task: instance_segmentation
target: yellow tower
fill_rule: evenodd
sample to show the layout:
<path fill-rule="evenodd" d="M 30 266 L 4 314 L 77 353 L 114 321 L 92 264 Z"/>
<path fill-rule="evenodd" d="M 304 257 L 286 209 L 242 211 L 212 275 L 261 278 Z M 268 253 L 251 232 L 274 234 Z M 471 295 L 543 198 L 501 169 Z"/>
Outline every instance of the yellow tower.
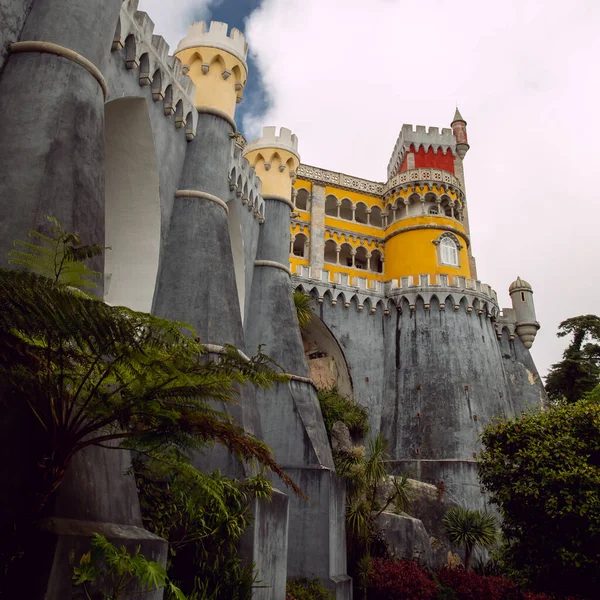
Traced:
<path fill-rule="evenodd" d="M 280 200 L 287 203 L 293 209 L 291 197 L 292 185 L 295 181 L 300 159 L 298 152 L 298 139 L 290 130 L 282 127 L 279 135 L 276 135 L 276 127 L 264 127 L 262 137 L 247 145 L 244 151 L 244 156 L 254 168 L 257 176 L 262 180 L 262 195 L 264 199 Z"/>
<path fill-rule="evenodd" d="M 385 279 L 395 279 L 411 275 L 416 283 L 420 274 L 472 277 L 468 250 L 470 243 L 466 219 L 464 187 L 461 177 L 456 174 L 456 163 L 463 160 L 457 150 L 457 141 L 451 129 L 426 128 L 421 126 L 404 125 L 401 132 L 388 168 L 388 181 L 384 187 L 385 245 Z"/>
<path fill-rule="evenodd" d="M 246 59 L 248 46 L 244 35 L 234 27 L 229 34 L 227 24 L 214 21 L 208 27 L 204 21 L 191 24 L 186 37 L 179 44 L 175 54 L 184 65 L 184 69 L 196 85 L 195 104 L 197 109 L 203 112 L 211 112 L 233 120 L 236 106 L 241 100 L 247 77 Z"/>

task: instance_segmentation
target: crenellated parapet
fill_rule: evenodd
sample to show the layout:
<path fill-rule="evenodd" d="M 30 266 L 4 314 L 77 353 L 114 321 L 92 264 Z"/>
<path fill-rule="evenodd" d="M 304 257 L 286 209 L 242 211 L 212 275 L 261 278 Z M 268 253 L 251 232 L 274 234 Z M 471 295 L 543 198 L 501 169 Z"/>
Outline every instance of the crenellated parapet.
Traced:
<path fill-rule="evenodd" d="M 253 212 L 254 216 L 258 219 L 261 224 L 265 221 L 264 201 L 262 197 L 262 182 L 247 159 L 242 156 L 242 150 L 239 146 L 233 145 L 233 154 L 230 166 L 229 181 L 231 192 L 240 198 L 241 202 L 248 210 Z"/>
<path fill-rule="evenodd" d="M 186 70 L 196 85 L 195 105 L 198 110 L 206 112 L 218 111 L 233 120 L 237 103 L 241 102 L 248 72 L 246 58 L 248 46 L 244 35 L 234 27 L 228 33 L 228 24 L 214 21 L 209 24 L 202 21 L 191 25 L 185 38 L 180 41 L 175 54 L 185 66 Z"/>
<path fill-rule="evenodd" d="M 415 129 L 412 124 L 404 124 L 402 127 L 390 159 L 387 170 L 388 179 L 392 178 L 399 170 L 403 162 L 406 153 L 413 147 L 414 151 L 418 151 L 422 148 L 426 153 L 430 148 L 436 153 L 441 151 L 444 155 L 450 152 L 456 155 L 456 139 L 451 128 L 444 128 L 440 131 L 438 127 L 428 127 L 417 125 Z"/>
<path fill-rule="evenodd" d="M 143 87 L 150 85 L 153 101 L 163 103 L 165 116 L 173 119 L 176 128 L 185 128 L 188 141 L 194 140 L 197 121 L 197 113 L 194 107 L 195 86 L 193 81 L 187 76 L 182 64 L 175 56 L 169 55 L 170 48 L 162 36 L 153 34 L 155 25 L 147 13 L 137 10 L 139 0 L 125 0 L 122 5 L 119 18 L 112 45 L 112 52 L 121 52 L 125 69 L 139 71 L 139 85 Z"/>
<path fill-rule="evenodd" d="M 385 316 L 389 316 L 393 310 L 402 310 L 407 307 L 412 312 L 421 300 L 425 311 L 429 311 L 434 297 L 440 310 L 464 311 L 489 318 L 496 322 L 500 314 L 496 292 L 487 284 L 460 276 L 437 275 L 421 274 L 417 282 L 410 276 L 383 282 L 342 273 L 332 273 L 326 269 L 314 269 L 299 264 L 293 277 L 293 285 L 295 289 L 301 288 L 313 295 L 320 305 L 327 298 L 332 305 L 336 305 L 339 301 L 348 309 L 354 304 L 358 312 L 363 312 L 366 306 L 368 314 L 376 314 L 379 308 Z"/>
<path fill-rule="evenodd" d="M 268 196 L 284 199 L 294 209 L 291 199 L 291 185 L 295 182 L 300 161 L 298 150 L 298 137 L 288 129 L 281 127 L 278 135 L 276 126 L 263 127 L 263 135 L 258 139 L 246 145 L 242 153 L 254 168 L 262 181 L 262 190 L 263 196 Z"/>
<path fill-rule="evenodd" d="M 440 169 L 428 168 L 419 168 L 417 169 L 411 169 L 398 173 L 389 179 L 383 186 L 383 196 L 389 196 L 399 191 L 409 190 L 419 188 L 418 192 L 437 191 L 441 190 L 445 192 L 449 191 L 456 192 L 462 199 L 463 193 L 462 185 L 459 179 L 449 172 Z"/>

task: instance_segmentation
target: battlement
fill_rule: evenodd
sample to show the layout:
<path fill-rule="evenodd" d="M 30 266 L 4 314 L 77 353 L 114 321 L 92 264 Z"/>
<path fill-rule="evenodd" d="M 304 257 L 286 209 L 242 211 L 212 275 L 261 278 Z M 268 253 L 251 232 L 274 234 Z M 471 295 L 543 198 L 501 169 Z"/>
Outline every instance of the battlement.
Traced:
<path fill-rule="evenodd" d="M 122 54 L 124 67 L 131 71 L 139 68 L 139 85 L 144 87 L 149 85 L 154 102 L 162 101 L 164 105 L 164 113 L 166 117 L 174 117 L 175 127 L 180 128 L 185 127 L 188 140 L 194 139 L 198 114 L 194 108 L 195 84 L 185 73 L 182 64 L 175 56 L 169 55 L 170 47 L 161 35 L 153 35 L 155 25 L 147 13 L 137 10 L 139 0 L 125 0 L 122 5 L 111 49 L 114 53 L 118 52 Z"/>
<path fill-rule="evenodd" d="M 190 25 L 186 37 L 181 40 L 177 46 L 176 53 L 180 52 L 187 49 L 199 47 L 208 47 L 220 49 L 228 52 L 239 59 L 242 63 L 246 63 L 248 47 L 244 34 L 236 28 L 232 28 L 228 34 L 228 24 L 221 22 L 213 21 L 207 26 L 207 22 L 201 21 Z"/>
<path fill-rule="evenodd" d="M 241 199 L 241 203 L 247 207 L 249 211 L 253 211 L 255 217 L 259 219 L 260 223 L 264 223 L 264 201 L 262 197 L 262 183 L 247 159 L 242 156 L 242 149 L 238 146 L 234 144 L 233 152 L 229 169 L 229 181 L 230 189 L 237 197 Z"/>
<path fill-rule="evenodd" d="M 500 313 L 496 293 L 490 286 L 479 281 L 459 276 L 421 274 L 417 282 L 410 276 L 383 282 L 360 276 L 331 272 L 326 269 L 316 269 L 303 265 L 297 265 L 293 278 L 295 287 L 301 287 L 316 296 L 320 304 L 327 295 L 331 298 L 331 302 L 334 306 L 341 294 L 347 309 L 350 305 L 352 298 L 356 297 L 357 307 L 360 312 L 367 298 L 373 315 L 379 305 L 389 315 L 393 306 L 400 308 L 404 299 L 407 301 L 410 309 L 414 310 L 418 298 L 422 299 L 425 310 L 429 310 L 433 296 L 437 299 L 441 310 L 458 310 L 462 307 L 468 313 L 484 314 L 490 318 L 496 319 Z"/>
<path fill-rule="evenodd" d="M 388 179 L 392 177 L 401 166 L 405 154 L 409 149 L 412 144 L 416 152 L 422 147 L 426 153 L 431 147 L 436 153 L 440 150 L 445 154 L 450 150 L 454 155 L 456 152 L 456 139 L 451 128 L 442 128 L 441 133 L 438 127 L 428 127 L 417 125 L 414 129 L 412 124 L 404 124 L 401 129 L 395 146 L 387 168 Z"/>
<path fill-rule="evenodd" d="M 274 126 L 268 126 L 263 128 L 262 136 L 256 140 L 247 144 L 244 150 L 244 154 L 265 148 L 275 148 L 287 151 L 295 155 L 299 160 L 298 147 L 298 137 L 288 129 L 281 126 L 279 135 L 277 135 L 277 128 Z"/>

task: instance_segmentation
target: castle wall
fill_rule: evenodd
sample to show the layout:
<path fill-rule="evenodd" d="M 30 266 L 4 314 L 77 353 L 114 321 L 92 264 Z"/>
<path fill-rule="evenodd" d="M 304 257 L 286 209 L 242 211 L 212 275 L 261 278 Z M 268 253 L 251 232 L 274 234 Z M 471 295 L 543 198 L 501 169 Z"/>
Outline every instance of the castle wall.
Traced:
<path fill-rule="evenodd" d="M 21 31 L 25 22 L 26 17 L 33 0 L 0 0 L 0 24 L 3 24 L 0 28 L 0 74 L 8 56 L 8 44 L 19 40 Z"/>

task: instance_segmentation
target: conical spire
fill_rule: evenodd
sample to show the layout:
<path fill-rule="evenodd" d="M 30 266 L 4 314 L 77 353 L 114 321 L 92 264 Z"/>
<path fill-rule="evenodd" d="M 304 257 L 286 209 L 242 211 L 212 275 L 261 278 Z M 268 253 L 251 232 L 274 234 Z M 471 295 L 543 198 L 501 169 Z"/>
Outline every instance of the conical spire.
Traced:
<path fill-rule="evenodd" d="M 459 121 L 466 122 L 462 116 L 457 106 L 456 109 L 452 123 Z"/>

